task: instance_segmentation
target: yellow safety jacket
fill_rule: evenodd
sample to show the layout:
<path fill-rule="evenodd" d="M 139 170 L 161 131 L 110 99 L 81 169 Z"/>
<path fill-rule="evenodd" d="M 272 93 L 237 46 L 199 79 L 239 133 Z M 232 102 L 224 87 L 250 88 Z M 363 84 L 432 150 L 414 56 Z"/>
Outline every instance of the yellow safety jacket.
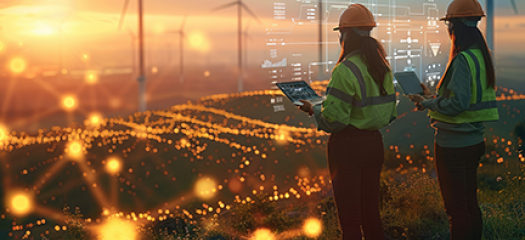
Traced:
<path fill-rule="evenodd" d="M 363 61 L 359 50 L 347 55 L 347 59 L 335 67 L 332 74 L 332 78 L 328 85 L 326 93 L 326 99 L 323 103 L 322 117 L 326 119 L 333 124 L 339 124 L 341 127 L 352 126 L 359 129 L 376 130 L 385 127 L 397 117 L 396 106 L 396 94 L 391 72 L 386 74 L 383 86 L 378 86 L 368 72 L 367 66 Z M 381 96 L 381 87 L 387 92 L 387 96 Z"/>
<path fill-rule="evenodd" d="M 469 49 L 458 53 L 463 55 L 467 60 L 471 76 L 471 87 L 472 91 L 469 109 L 456 116 L 448 116 L 435 111 L 429 111 L 429 116 L 434 119 L 442 122 L 459 124 L 460 123 L 466 123 L 494 121 L 498 121 L 499 117 L 497 106 L 496 94 L 494 88 L 487 87 L 486 71 L 484 59 L 481 50 L 477 49 Z M 450 80 L 448 80 L 441 84 L 438 90 L 438 95 L 447 98 L 454 96 L 454 92 L 448 89 L 447 86 Z"/>

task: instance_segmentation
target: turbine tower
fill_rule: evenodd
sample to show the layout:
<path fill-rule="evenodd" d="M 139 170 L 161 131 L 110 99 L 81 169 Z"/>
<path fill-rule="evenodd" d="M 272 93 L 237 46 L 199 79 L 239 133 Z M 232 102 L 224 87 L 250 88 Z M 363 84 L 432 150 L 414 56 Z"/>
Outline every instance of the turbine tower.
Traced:
<path fill-rule="evenodd" d="M 168 32 L 168 33 L 172 33 L 179 34 L 180 50 L 180 83 L 183 83 L 184 81 L 184 65 L 183 58 L 184 44 L 185 32 L 184 30 L 187 17 L 188 16 L 185 16 L 181 24 L 181 27 L 177 30 Z"/>
<path fill-rule="evenodd" d="M 487 45 L 492 52 L 494 51 L 494 5 L 494 0 L 486 0 L 486 5 L 487 3 L 486 9 L 487 13 L 486 34 Z M 509 0 L 513 8 L 515 14 L 518 15 L 518 10 L 516 6 L 515 0 Z"/>
<path fill-rule="evenodd" d="M 139 75 L 137 79 L 139 83 L 139 111 L 146 111 L 146 97 L 145 93 L 146 91 L 145 86 L 146 76 L 145 78 L 144 59 L 144 45 L 143 22 L 143 0 L 138 0 L 138 31 L 139 53 Z M 118 29 L 120 30 L 122 27 L 128 5 L 129 5 L 129 0 L 125 0 L 124 6 L 122 12 L 119 23 Z"/>
<path fill-rule="evenodd" d="M 249 34 L 248 31 L 250 27 L 250 23 L 248 23 L 243 33 L 244 41 L 244 58 L 245 68 L 248 69 L 248 40 L 252 40 L 252 39 Z"/>
<path fill-rule="evenodd" d="M 255 19 L 260 23 L 260 21 L 257 17 L 242 1 L 243 0 L 237 0 L 235 1 L 218 7 L 212 10 L 212 11 L 216 11 L 222 9 L 227 8 L 231 6 L 237 5 L 238 21 L 238 92 L 242 92 L 243 90 L 243 81 L 242 54 L 242 34 L 243 36 L 242 29 L 242 11 L 243 7 L 246 12 L 247 12 Z"/>

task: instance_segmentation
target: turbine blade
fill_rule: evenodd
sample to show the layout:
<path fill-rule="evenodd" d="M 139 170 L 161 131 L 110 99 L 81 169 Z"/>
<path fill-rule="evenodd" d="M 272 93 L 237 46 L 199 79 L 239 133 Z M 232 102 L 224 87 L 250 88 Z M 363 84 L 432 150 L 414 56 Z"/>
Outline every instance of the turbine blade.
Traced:
<path fill-rule="evenodd" d="M 217 11 L 222 9 L 227 8 L 234 5 L 238 4 L 238 2 L 236 1 L 234 2 L 220 6 L 213 9 L 210 11 Z"/>
<path fill-rule="evenodd" d="M 248 6 L 241 2 L 242 3 L 240 3 L 243 8 L 259 23 L 260 24 L 262 23 L 252 10 L 249 9 Z"/>
<path fill-rule="evenodd" d="M 248 23 L 246 27 L 244 32 L 247 33 L 250 27 L 251 21 L 249 22 Z"/>
<path fill-rule="evenodd" d="M 187 15 L 185 15 L 183 20 L 181 24 L 180 30 L 183 31 L 184 28 L 186 23 L 187 17 Z"/>
<path fill-rule="evenodd" d="M 510 0 L 510 2 L 513 8 L 515 14 L 518 15 L 519 14 L 518 11 L 515 1 L 516 0 Z"/>
<path fill-rule="evenodd" d="M 129 35 L 134 39 L 136 39 L 136 37 L 133 31 L 129 28 L 127 28 Z"/>
<path fill-rule="evenodd" d="M 129 0 L 125 0 L 124 6 L 122 11 L 121 16 L 119 21 L 118 30 L 121 30 L 126 13 L 127 9 L 127 8 L 129 4 Z"/>

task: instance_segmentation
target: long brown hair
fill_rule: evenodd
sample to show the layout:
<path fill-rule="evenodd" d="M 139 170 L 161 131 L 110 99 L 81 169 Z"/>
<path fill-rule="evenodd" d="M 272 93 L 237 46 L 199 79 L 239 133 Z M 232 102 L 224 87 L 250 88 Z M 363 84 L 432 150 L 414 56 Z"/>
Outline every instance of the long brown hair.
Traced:
<path fill-rule="evenodd" d="M 386 52 L 382 45 L 376 39 L 369 36 L 360 36 L 355 31 L 350 28 L 344 28 L 340 30 L 341 34 L 345 35 L 344 39 L 342 43 L 341 51 L 338 63 L 342 62 L 348 54 L 355 50 L 359 49 L 364 52 L 362 59 L 367 66 L 368 73 L 371 75 L 375 82 L 381 89 L 381 95 L 384 96 L 388 94 L 384 88 L 384 83 L 385 75 L 391 71 L 388 61 L 386 59 Z M 369 31 L 371 28 L 361 29 Z"/>
<path fill-rule="evenodd" d="M 484 60 L 485 64 L 487 83 L 487 87 L 495 88 L 496 79 L 493 61 L 484 36 L 483 36 L 478 27 L 469 27 L 464 24 L 460 19 L 456 18 L 451 18 L 452 26 L 449 32 L 451 36 L 451 51 L 449 59 L 449 65 L 454 58 L 462 51 L 466 50 L 476 43 L 478 44 L 483 55 Z M 479 21 L 481 17 L 470 17 L 468 18 L 464 18 L 468 21 Z"/>

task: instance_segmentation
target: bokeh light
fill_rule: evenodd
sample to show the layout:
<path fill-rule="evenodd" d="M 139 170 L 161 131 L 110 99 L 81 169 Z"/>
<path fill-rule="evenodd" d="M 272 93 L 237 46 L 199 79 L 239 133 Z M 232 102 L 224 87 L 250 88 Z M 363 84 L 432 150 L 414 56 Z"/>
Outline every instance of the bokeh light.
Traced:
<path fill-rule="evenodd" d="M 208 177 L 204 177 L 200 179 L 196 182 L 195 188 L 195 192 L 197 196 L 203 199 L 207 199 L 212 198 L 217 190 L 216 188 L 216 184 L 213 180 Z"/>
<path fill-rule="evenodd" d="M 64 96 L 62 103 L 63 101 L 63 105 L 66 110 L 70 110 L 74 108 L 76 104 L 76 101 L 74 97 L 70 96 L 66 96 L 65 98 Z"/>
<path fill-rule="evenodd" d="M 116 218 L 112 218 L 105 224 L 99 229 L 99 233 L 102 240 L 136 240 L 136 232 L 134 224 L 130 222 L 126 221 Z"/>
<path fill-rule="evenodd" d="M 89 124 L 93 126 L 97 126 L 101 124 L 102 122 L 102 116 L 98 113 L 93 113 L 91 114 L 90 115 L 88 120 L 88 124 Z"/>
<path fill-rule="evenodd" d="M 15 58 L 11 60 L 9 64 L 11 71 L 15 73 L 20 73 L 26 70 L 27 65 L 25 60 L 21 58 Z"/>
<path fill-rule="evenodd" d="M 191 32 L 188 37 L 190 46 L 192 49 L 203 52 L 206 52 L 210 50 L 210 45 L 209 41 L 205 35 L 201 32 Z"/>
<path fill-rule="evenodd" d="M 106 169 L 109 173 L 114 174 L 119 172 L 121 168 L 121 164 L 119 160 L 120 159 L 114 158 L 110 158 L 107 163 L 107 165 Z"/>
<path fill-rule="evenodd" d="M 96 83 L 98 80 L 98 76 L 96 72 L 88 71 L 85 76 L 85 80 L 87 83 L 92 84 Z"/>
<path fill-rule="evenodd" d="M 10 201 L 12 210 L 14 214 L 20 216 L 28 214 L 31 211 L 32 207 L 30 200 L 30 198 L 27 194 L 21 193 L 16 193 L 18 194 L 14 194 Z"/>
<path fill-rule="evenodd" d="M 309 218 L 304 222 L 303 229 L 305 235 L 312 238 L 316 238 L 317 237 L 321 234 L 322 230 L 322 224 L 320 220 L 315 218 Z"/>
<path fill-rule="evenodd" d="M 229 180 L 228 185 L 229 190 L 233 193 L 238 193 L 242 191 L 243 187 L 243 185 L 241 181 L 236 178 L 233 178 Z"/>
<path fill-rule="evenodd" d="M 210 72 L 209 71 L 205 71 L 204 74 L 205 77 L 209 77 L 210 76 Z"/>
<path fill-rule="evenodd" d="M 249 240 L 275 240 L 275 236 L 274 235 L 270 230 L 263 228 L 264 229 L 259 229 L 254 232 L 252 238 Z"/>
<path fill-rule="evenodd" d="M 68 155 L 71 158 L 77 160 L 82 158 L 83 156 L 83 151 L 82 147 L 83 147 L 80 141 L 72 141 L 67 145 Z"/>
<path fill-rule="evenodd" d="M 8 132 L 8 131 L 5 127 L 0 125 L 0 141 L 2 141 L 6 139 Z"/>

